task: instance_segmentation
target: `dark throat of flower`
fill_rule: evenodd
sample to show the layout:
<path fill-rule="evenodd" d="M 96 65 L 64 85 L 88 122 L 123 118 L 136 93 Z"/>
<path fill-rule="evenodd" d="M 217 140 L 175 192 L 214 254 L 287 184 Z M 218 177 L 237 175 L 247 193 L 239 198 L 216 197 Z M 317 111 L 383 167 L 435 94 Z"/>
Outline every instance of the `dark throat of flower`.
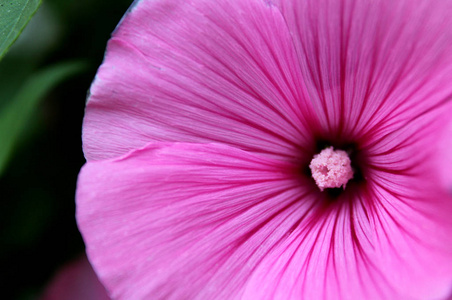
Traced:
<path fill-rule="evenodd" d="M 364 162 L 362 153 L 359 149 L 358 145 L 354 143 L 331 143 L 323 141 L 319 141 L 308 165 L 305 169 L 305 174 L 311 178 L 317 189 L 323 196 L 332 201 L 346 194 L 354 193 L 358 189 L 362 188 L 365 184 L 365 177 L 363 172 L 365 163 Z"/>

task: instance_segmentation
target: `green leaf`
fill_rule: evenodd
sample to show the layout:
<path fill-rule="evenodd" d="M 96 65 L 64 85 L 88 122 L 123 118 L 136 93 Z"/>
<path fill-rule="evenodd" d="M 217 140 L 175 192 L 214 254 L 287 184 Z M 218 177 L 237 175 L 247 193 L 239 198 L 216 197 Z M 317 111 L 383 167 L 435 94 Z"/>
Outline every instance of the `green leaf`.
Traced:
<path fill-rule="evenodd" d="M 0 59 L 2 58 L 10 47 L 18 37 L 26 25 L 37 10 L 41 3 L 41 0 L 0 0 Z"/>
<path fill-rule="evenodd" d="M 60 82 L 69 77 L 84 70 L 86 65 L 80 62 L 70 62 L 66 63 L 62 63 L 49 67 L 44 70 L 39 72 L 31 77 L 20 89 L 20 90 L 4 109 L 0 113 L 0 177 L 3 172 L 15 146 L 19 140 L 20 136 L 26 128 L 27 122 L 31 117 L 43 96 Z"/>

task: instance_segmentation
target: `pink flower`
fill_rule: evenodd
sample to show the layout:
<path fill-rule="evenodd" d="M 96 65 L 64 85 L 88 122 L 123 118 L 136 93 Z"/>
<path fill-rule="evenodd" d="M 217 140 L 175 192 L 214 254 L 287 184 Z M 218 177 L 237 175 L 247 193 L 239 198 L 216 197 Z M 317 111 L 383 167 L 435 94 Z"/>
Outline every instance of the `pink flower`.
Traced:
<path fill-rule="evenodd" d="M 92 263 L 113 299 L 444 299 L 452 287 L 452 196 L 447 192 L 451 182 L 450 127 L 452 111 L 452 2 L 444 0 L 377 0 L 373 1 L 333 0 L 141 0 L 129 11 L 109 41 L 106 56 L 92 86 L 83 127 L 84 152 L 88 162 L 81 171 L 77 191 L 77 219 Z M 315 155 L 322 158 L 311 172 L 309 166 Z M 320 175 L 319 187 L 311 175 Z M 319 154 L 325 149 L 333 150 L 328 154 Z"/>
<path fill-rule="evenodd" d="M 65 266 L 61 271 L 58 272 L 58 273 L 46 289 L 40 300 L 108 300 L 109 298 L 105 289 L 99 281 L 85 256 Z"/>

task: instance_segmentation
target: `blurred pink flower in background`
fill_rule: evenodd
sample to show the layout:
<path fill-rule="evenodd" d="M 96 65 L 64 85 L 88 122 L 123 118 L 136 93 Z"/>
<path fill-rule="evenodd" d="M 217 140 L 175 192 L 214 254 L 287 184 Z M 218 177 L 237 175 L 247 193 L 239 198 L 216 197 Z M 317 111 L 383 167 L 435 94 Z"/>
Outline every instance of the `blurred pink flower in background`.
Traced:
<path fill-rule="evenodd" d="M 63 267 L 56 275 L 49 284 L 40 300 L 110 300 L 105 289 L 98 279 L 86 257 L 83 257 Z"/>
<path fill-rule="evenodd" d="M 105 59 L 91 87 L 83 128 L 84 151 L 87 161 L 80 174 L 77 192 L 77 221 L 87 246 L 87 254 L 113 299 L 444 299 L 452 287 L 452 199 L 450 192 L 452 158 L 449 151 L 452 110 L 452 1 L 403 0 L 399 1 L 307 0 L 216 0 L 140 0 L 131 8 L 109 41 Z M 340 155 L 323 167 L 317 162 L 314 172 L 330 185 L 316 186 L 309 167 L 314 156 L 331 147 Z M 353 173 L 339 169 L 348 156 Z"/>

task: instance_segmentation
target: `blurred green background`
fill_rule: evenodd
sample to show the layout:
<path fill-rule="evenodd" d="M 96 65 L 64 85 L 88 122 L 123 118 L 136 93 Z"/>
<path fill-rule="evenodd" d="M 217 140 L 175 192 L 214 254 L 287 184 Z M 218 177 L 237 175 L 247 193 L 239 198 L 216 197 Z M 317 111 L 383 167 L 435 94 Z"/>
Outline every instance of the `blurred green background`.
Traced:
<path fill-rule="evenodd" d="M 84 250 L 83 242 L 76 226 L 74 196 L 78 172 L 84 162 L 81 146 L 81 128 L 87 91 L 98 67 L 102 61 L 107 41 L 118 22 L 133 0 L 43 0 L 40 7 L 18 39 L 0 62 L 0 149 L 0 155 L 6 155 L 4 167 L 0 165 L 1 216 L 0 221 L 1 246 L 0 250 L 2 299 L 37 299 L 60 267 L 79 256 Z M 8 6 L 15 2 L 0 0 L 0 9 L 5 13 Z M 4 149 L 11 144 L 11 150 Z"/>

